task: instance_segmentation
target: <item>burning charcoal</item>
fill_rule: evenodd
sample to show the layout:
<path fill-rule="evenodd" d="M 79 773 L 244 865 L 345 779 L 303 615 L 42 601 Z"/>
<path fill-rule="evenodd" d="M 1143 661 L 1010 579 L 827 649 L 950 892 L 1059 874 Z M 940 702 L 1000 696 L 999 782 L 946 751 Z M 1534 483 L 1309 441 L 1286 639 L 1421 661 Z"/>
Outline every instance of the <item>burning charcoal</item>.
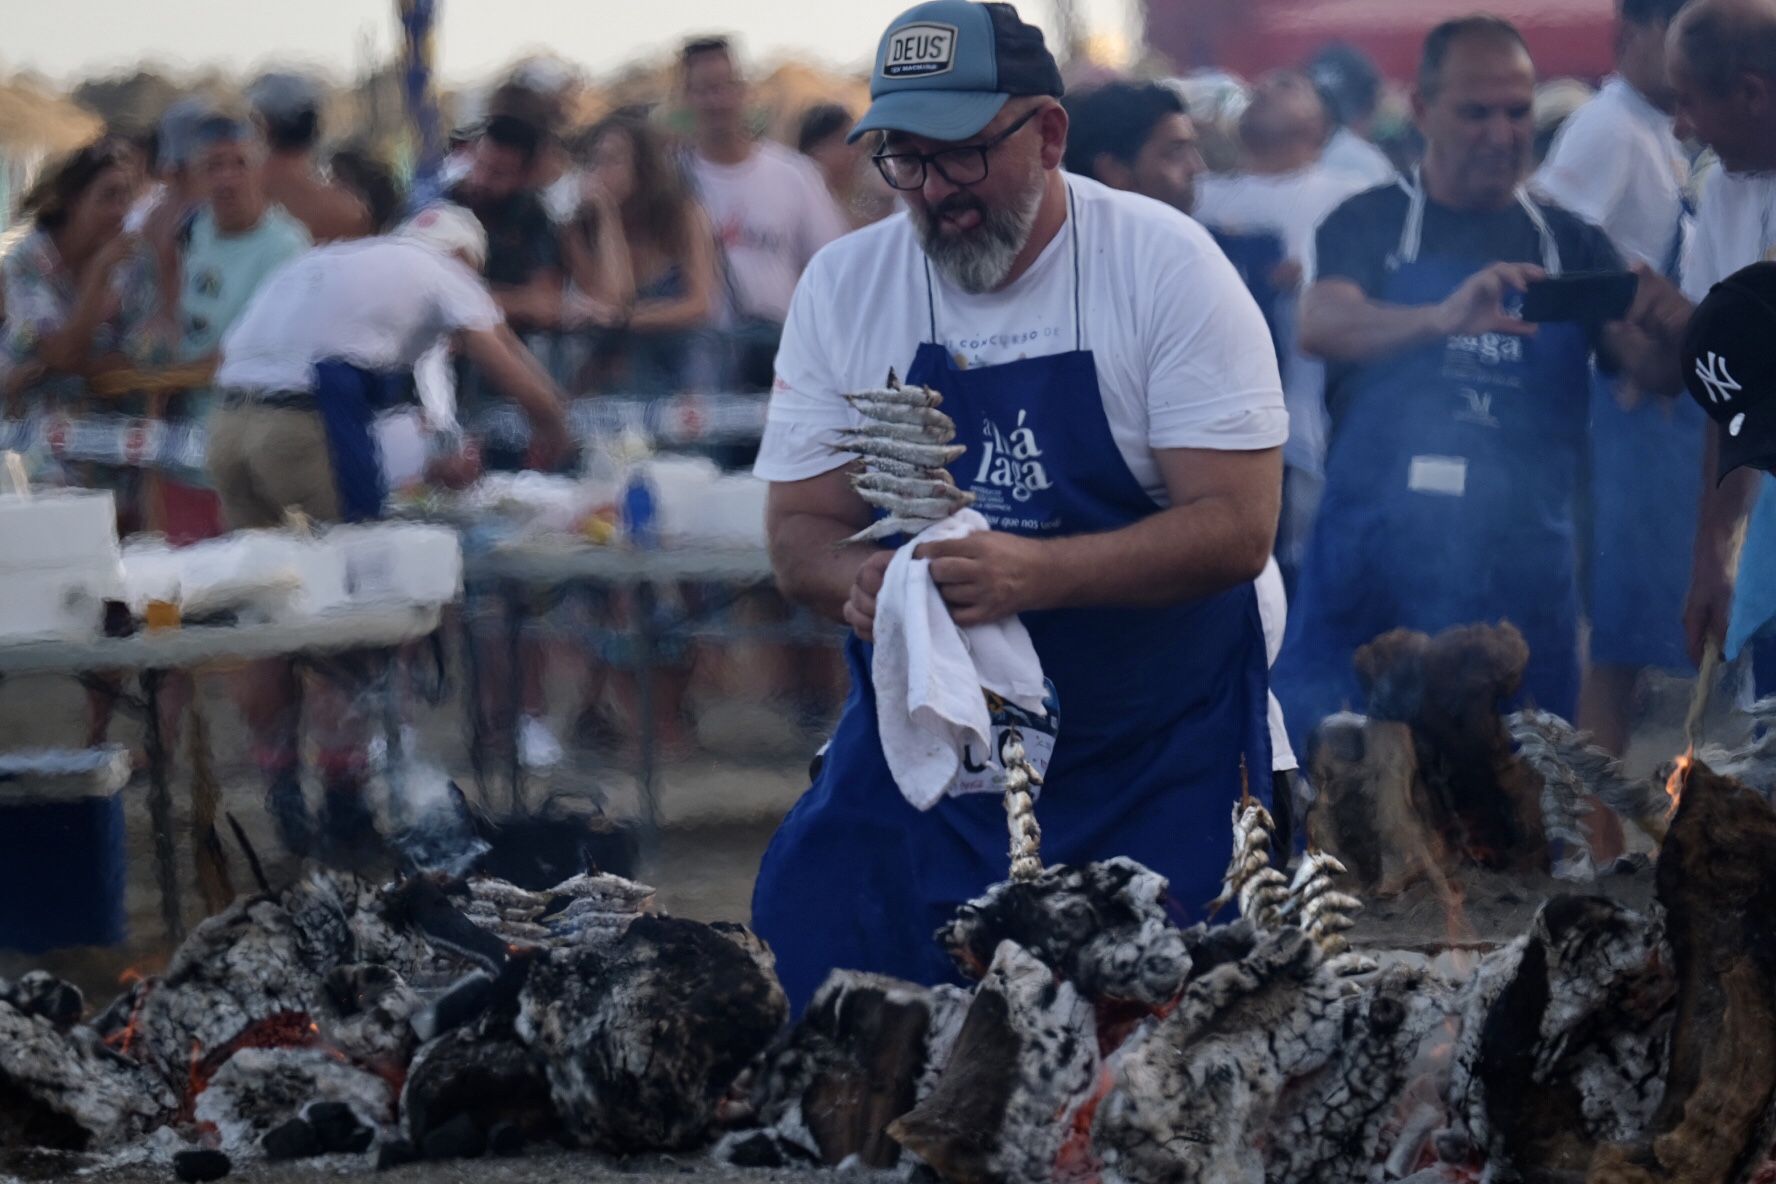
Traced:
<path fill-rule="evenodd" d="M 261 1140 L 261 1146 L 267 1158 L 274 1161 L 284 1161 L 310 1158 L 320 1155 L 323 1149 L 318 1133 L 312 1125 L 300 1118 L 294 1118 L 267 1132 Z"/>
<path fill-rule="evenodd" d="M 927 1045 L 932 1009 L 931 990 L 902 981 L 859 972 L 837 971 L 819 988 L 801 1019 L 762 1059 L 748 1094 L 749 1109 L 762 1130 L 726 1138 L 717 1156 L 737 1166 L 749 1166 L 729 1156 L 762 1154 L 762 1145 L 749 1136 L 766 1134 L 774 1156 L 781 1160 L 785 1147 L 795 1147 L 797 1157 L 834 1166 L 853 1157 L 868 1167 L 892 1167 L 899 1158 L 899 1146 L 885 1134 L 889 1122 L 912 1109 L 928 1065 Z"/>
<path fill-rule="evenodd" d="M 511 1122 L 499 1122 L 489 1128 L 487 1134 L 487 1147 L 490 1154 L 496 1157 L 514 1157 L 522 1154 L 527 1143 L 522 1128 Z"/>
<path fill-rule="evenodd" d="M 71 1150 L 110 1150 L 151 1131 L 171 1114 L 178 1103 L 161 1079 L 146 1068 L 113 1053 L 91 1030 L 79 1026 L 65 1031 L 41 1016 L 30 1016 L 0 1002 L 0 1149 L 35 1147 Z"/>
<path fill-rule="evenodd" d="M 1657 894 L 1664 911 L 1677 987 L 1676 1013 L 1671 1032 L 1664 1095 L 1641 1137 L 1604 1146 L 1592 1165 L 1592 1179 L 1600 1181 L 1729 1180 L 1760 1161 L 1768 1149 L 1776 1088 L 1776 1059 L 1768 1052 L 1776 1023 L 1776 901 L 1776 815 L 1762 795 L 1696 761 L 1675 785 L 1679 802 L 1657 864 Z"/>
<path fill-rule="evenodd" d="M 476 970 L 463 977 L 430 1004 L 414 1014 L 411 1021 L 413 1029 L 422 1042 L 429 1041 L 478 1018 L 492 1006 L 496 994 L 494 977 L 483 970 Z"/>
<path fill-rule="evenodd" d="M 1001 945 L 971 1004 L 947 1066 L 933 1093 L 887 1128 L 894 1139 L 951 1181 L 1041 1180 L 1055 1173 L 1080 1108 L 1096 1101 L 1091 1092 L 1100 1068 L 1092 1006 L 1070 982 L 1057 982 L 1050 966 L 1009 940 Z"/>
<path fill-rule="evenodd" d="M 1181 935 L 1165 914 L 1166 880 L 1130 859 L 1114 859 L 1077 868 L 1052 866 L 1031 881 L 1003 881 L 957 911 L 956 918 L 936 935 L 963 973 L 978 980 L 985 972 L 1001 942 L 1009 940 L 1028 950 L 1092 999 L 1133 1001 L 1157 1006 L 1177 994 L 1192 966 Z"/>
<path fill-rule="evenodd" d="M 806 1149 L 797 1144 L 787 1142 L 775 1132 L 762 1130 L 735 1133 L 724 1138 L 714 1153 L 718 1161 L 740 1168 L 760 1168 L 775 1169 L 810 1161 L 812 1157 Z"/>
<path fill-rule="evenodd" d="M 373 1140 L 373 1129 L 361 1122 L 350 1106 L 340 1102 L 317 1102 L 307 1108 L 303 1116 L 313 1128 L 322 1147 L 328 1153 L 360 1153 L 368 1149 Z"/>
<path fill-rule="evenodd" d="M 77 1022 L 85 1011 L 85 1000 L 78 988 L 42 970 L 28 972 L 14 984 L 0 990 L 0 998 L 24 1014 L 41 1017 L 60 1027 L 66 1028 Z"/>
<path fill-rule="evenodd" d="M 194 1148 L 177 1152 L 172 1159 L 175 1177 L 186 1184 L 205 1184 L 225 1177 L 232 1171 L 232 1160 L 218 1149 Z"/>
<path fill-rule="evenodd" d="M 470 1117 L 464 1114 L 429 1132 L 421 1142 L 420 1149 L 424 1158 L 431 1160 L 458 1159 L 473 1159 L 481 1157 L 487 1150 L 486 1138 Z"/>
<path fill-rule="evenodd" d="M 1174 1010 L 1108 1060 L 1109 1079 L 1090 1126 L 1091 1149 L 1104 1165 L 1106 1177 L 1132 1182 L 1163 1181 L 1188 1184 L 1262 1178 L 1262 1148 L 1268 1122 L 1286 1082 L 1314 1072 L 1338 1054 L 1345 1037 L 1346 986 L 1325 968 L 1319 949 L 1299 930 L 1285 929 L 1263 934 L 1247 956 L 1191 978 Z"/>
<path fill-rule="evenodd" d="M 787 1004 L 780 987 L 741 948 L 703 924 L 644 915 L 633 922 L 615 945 L 602 949 L 556 950 L 537 960 L 522 993 L 518 1032 L 544 1061 L 558 1107 L 572 1131 L 617 1152 L 681 1149 L 706 1140 L 717 1102 L 745 1066 L 765 1047 L 786 1019 Z"/>
<path fill-rule="evenodd" d="M 516 1125 L 529 1142 L 556 1136 L 561 1126 L 544 1072 L 536 1057 L 518 1041 L 509 1024 L 482 1022 L 457 1029 L 423 1046 L 409 1067 L 400 1106 L 409 1139 L 419 1144 L 434 1130 L 465 1114 L 482 1130 L 504 1123 Z"/>
<path fill-rule="evenodd" d="M 379 1143 L 374 1163 L 375 1170 L 379 1172 L 417 1162 L 421 1159 L 421 1153 L 411 1142 L 401 1139 Z"/>

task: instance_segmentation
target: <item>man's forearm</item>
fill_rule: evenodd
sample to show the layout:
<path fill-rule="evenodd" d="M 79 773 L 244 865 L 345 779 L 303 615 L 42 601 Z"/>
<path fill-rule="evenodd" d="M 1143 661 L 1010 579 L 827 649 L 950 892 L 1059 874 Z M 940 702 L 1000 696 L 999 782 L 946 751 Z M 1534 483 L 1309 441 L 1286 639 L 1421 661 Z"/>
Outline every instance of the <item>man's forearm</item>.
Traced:
<path fill-rule="evenodd" d="M 1718 565 L 1723 569 L 1732 563 L 1732 549 L 1735 535 L 1754 504 L 1760 485 L 1756 471 L 1744 468 L 1735 471 L 1717 484 L 1715 475 L 1718 470 L 1718 428 L 1711 423 L 1705 433 L 1703 492 L 1699 507 L 1698 525 L 1693 554 L 1694 563 Z"/>
<path fill-rule="evenodd" d="M 1256 578 L 1263 570 L 1274 543 L 1276 516 L 1233 504 L 1230 499 L 1208 498 L 1161 512 L 1114 531 L 1057 538 L 1043 543 L 1049 559 L 1040 608 L 1091 606 L 1161 606 L 1209 596 Z"/>
<path fill-rule="evenodd" d="M 769 529 L 771 558 L 779 590 L 788 600 L 808 606 L 825 618 L 843 622 L 843 609 L 862 566 L 878 549 L 869 544 L 838 545 L 859 528 L 827 516 L 804 513 L 787 513 L 773 517 Z"/>
<path fill-rule="evenodd" d="M 1447 335 L 1438 305 L 1411 306 L 1390 304 L 1341 296 L 1317 295 L 1310 290 L 1304 302 L 1299 345 L 1304 352 L 1332 362 L 1360 362 L 1383 356 Z"/>

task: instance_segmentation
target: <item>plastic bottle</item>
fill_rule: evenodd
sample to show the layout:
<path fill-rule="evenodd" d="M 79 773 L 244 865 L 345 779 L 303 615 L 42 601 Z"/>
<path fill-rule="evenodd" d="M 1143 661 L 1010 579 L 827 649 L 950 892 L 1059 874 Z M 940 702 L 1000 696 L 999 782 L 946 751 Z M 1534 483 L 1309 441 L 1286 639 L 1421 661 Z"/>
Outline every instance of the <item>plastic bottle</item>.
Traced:
<path fill-rule="evenodd" d="M 624 535 L 631 546 L 644 549 L 655 549 L 659 543 L 656 516 L 656 501 L 654 491 L 643 465 L 631 466 L 619 505 Z"/>

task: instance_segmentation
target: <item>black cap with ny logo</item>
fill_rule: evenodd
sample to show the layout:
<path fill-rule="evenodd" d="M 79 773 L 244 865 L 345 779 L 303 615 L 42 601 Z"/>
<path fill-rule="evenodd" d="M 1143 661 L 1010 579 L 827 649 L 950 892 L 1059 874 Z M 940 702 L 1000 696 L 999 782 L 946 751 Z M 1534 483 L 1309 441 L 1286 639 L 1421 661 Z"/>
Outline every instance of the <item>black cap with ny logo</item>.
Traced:
<path fill-rule="evenodd" d="M 1776 262 L 1762 262 L 1744 268 L 1714 286 L 1692 316 L 1682 347 L 1682 372 L 1691 395 L 1720 427 L 1718 480 L 1741 466 L 1776 472 Z"/>

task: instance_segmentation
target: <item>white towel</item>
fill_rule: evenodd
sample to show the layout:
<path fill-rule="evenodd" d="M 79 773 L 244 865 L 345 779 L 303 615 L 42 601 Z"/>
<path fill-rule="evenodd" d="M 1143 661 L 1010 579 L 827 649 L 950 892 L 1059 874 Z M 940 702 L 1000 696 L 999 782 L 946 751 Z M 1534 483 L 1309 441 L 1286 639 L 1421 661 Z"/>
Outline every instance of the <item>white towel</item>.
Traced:
<path fill-rule="evenodd" d="M 933 525 L 895 552 L 876 602 L 872 680 L 877 701 L 878 726 L 886 762 L 902 794 L 918 809 L 927 810 L 958 787 L 965 746 L 977 754 L 990 754 L 993 729 L 983 687 L 1041 718 L 1046 692 L 1040 663 L 1027 630 L 1018 618 L 964 628 L 956 625 L 930 574 L 930 561 L 912 558 L 916 546 L 990 529 L 983 516 L 966 508 Z"/>

